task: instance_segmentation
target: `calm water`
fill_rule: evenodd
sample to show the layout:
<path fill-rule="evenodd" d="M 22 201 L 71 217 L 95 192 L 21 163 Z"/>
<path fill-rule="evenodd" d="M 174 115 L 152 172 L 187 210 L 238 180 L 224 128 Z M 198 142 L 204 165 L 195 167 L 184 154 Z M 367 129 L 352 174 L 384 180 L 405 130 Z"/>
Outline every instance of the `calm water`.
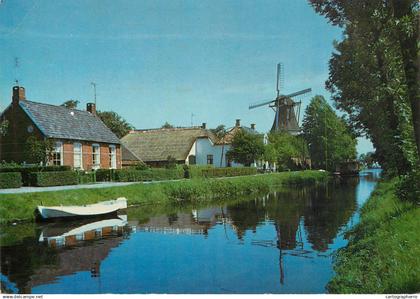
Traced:
<path fill-rule="evenodd" d="M 127 210 L 127 214 L 114 219 L 98 219 L 87 222 L 55 223 L 44 225 L 31 224 L 1 227 L 1 275 L 2 291 L 17 293 L 325 293 L 325 286 L 333 274 L 332 265 L 332 253 L 337 249 L 346 245 L 343 232 L 358 221 L 358 208 L 363 204 L 375 187 L 379 173 L 371 170 L 360 177 L 331 182 L 328 186 L 290 189 L 239 200 L 221 201 L 203 206 L 186 205 L 182 206 L 149 206 Z"/>

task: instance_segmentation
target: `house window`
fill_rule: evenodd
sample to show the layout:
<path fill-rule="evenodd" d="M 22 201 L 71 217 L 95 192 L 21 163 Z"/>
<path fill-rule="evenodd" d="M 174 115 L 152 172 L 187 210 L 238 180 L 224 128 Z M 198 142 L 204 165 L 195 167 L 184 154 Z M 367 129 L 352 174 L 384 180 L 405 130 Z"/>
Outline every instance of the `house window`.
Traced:
<path fill-rule="evenodd" d="M 74 152 L 74 168 L 77 169 L 81 169 L 83 168 L 82 159 L 82 144 L 80 143 L 75 143 L 73 144 Z"/>
<path fill-rule="evenodd" d="M 52 164 L 55 165 L 63 165 L 63 143 L 61 142 L 55 142 L 54 147 L 52 153 Z"/>
<path fill-rule="evenodd" d="M 195 165 L 196 163 L 196 156 L 194 155 L 190 155 L 188 158 L 188 164 L 191 165 Z"/>
<path fill-rule="evenodd" d="M 92 167 L 93 169 L 97 169 L 100 168 L 100 148 L 99 144 L 92 144 Z"/>
<path fill-rule="evenodd" d="M 207 164 L 212 165 L 213 163 L 213 155 L 207 155 Z"/>
<path fill-rule="evenodd" d="M 116 157 L 116 146 L 114 145 L 109 145 L 109 153 L 110 169 L 115 169 L 117 168 Z"/>

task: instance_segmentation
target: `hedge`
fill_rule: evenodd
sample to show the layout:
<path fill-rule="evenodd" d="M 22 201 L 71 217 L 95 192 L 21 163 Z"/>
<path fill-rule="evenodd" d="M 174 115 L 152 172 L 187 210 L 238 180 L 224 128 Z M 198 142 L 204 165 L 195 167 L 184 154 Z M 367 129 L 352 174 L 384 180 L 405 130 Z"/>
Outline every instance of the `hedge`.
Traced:
<path fill-rule="evenodd" d="M 0 173 L 15 172 L 21 172 L 22 182 L 24 186 L 29 186 L 30 184 L 29 174 L 35 172 L 44 172 L 65 171 L 70 171 L 72 167 L 68 166 L 41 166 L 37 165 L 36 166 L 32 166 L 10 167 L 0 167 Z"/>
<path fill-rule="evenodd" d="M 178 168 L 174 169 L 156 168 L 144 170 L 126 169 L 121 169 L 115 170 L 114 175 L 116 181 L 126 182 L 139 181 L 151 181 L 180 179 L 182 179 L 184 174 L 183 170 Z"/>
<path fill-rule="evenodd" d="M 21 173 L 19 172 L 7 172 L 5 173 L 0 173 L 0 189 L 11 188 L 20 188 L 22 184 L 22 180 Z"/>
<path fill-rule="evenodd" d="M 227 167 L 225 168 L 215 168 L 203 169 L 202 172 L 202 176 L 207 178 L 214 177 L 228 177 L 235 176 L 252 175 L 257 174 L 257 169 L 253 167 Z"/>
<path fill-rule="evenodd" d="M 50 171 L 52 172 L 46 171 L 48 172 L 35 172 L 29 173 L 29 179 L 32 186 L 37 186 L 41 187 L 50 186 L 73 185 L 78 184 L 78 176 L 77 172 L 73 171 Z"/>
<path fill-rule="evenodd" d="M 99 169 L 95 171 L 96 176 L 96 180 L 97 182 L 110 181 L 114 181 L 115 179 L 114 175 L 115 169 Z"/>
<path fill-rule="evenodd" d="M 78 183 L 81 184 L 95 183 L 96 181 L 96 175 L 94 171 L 90 172 L 88 172 L 78 171 L 77 173 L 78 179 Z"/>

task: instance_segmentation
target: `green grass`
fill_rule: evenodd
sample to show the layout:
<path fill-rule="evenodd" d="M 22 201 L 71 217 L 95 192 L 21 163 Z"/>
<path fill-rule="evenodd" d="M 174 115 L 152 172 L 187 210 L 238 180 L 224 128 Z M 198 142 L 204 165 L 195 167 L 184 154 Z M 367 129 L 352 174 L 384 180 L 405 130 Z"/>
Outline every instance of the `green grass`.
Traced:
<path fill-rule="evenodd" d="M 385 182 L 381 182 L 361 211 L 361 221 L 353 230 L 347 233 L 349 240 L 348 246 L 338 251 L 335 261 L 336 276 L 330 281 L 327 287 L 330 293 L 415 293 L 420 291 L 420 209 L 415 204 L 399 200 L 394 194 L 396 180 Z"/>
<path fill-rule="evenodd" d="M 129 205 L 146 204 L 161 204 L 177 202 L 200 202 L 212 200 L 217 198 L 262 192 L 267 192 L 281 185 L 289 185 L 327 181 L 327 174 L 319 171 L 302 171 L 298 172 L 279 173 L 216 179 L 196 179 L 148 184 L 139 183 L 127 186 L 93 189 L 84 189 L 34 193 L 12 194 L 0 194 L 0 223 L 6 223 L 18 220 L 34 220 L 34 212 L 37 206 L 42 204 L 47 206 L 60 205 L 82 205 L 119 197 L 123 196 L 127 198 Z"/>

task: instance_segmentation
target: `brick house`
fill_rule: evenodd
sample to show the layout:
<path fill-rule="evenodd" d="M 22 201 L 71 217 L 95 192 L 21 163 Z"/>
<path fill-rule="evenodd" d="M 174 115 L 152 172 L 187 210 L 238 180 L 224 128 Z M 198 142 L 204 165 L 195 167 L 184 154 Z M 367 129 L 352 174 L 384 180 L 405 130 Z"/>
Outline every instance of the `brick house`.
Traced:
<path fill-rule="evenodd" d="M 8 121 L 6 134 L 0 137 L 0 161 L 25 163 L 25 145 L 28 138 L 34 136 L 40 140 L 53 140 L 53 151 L 48 165 L 67 165 L 73 168 L 86 170 L 97 169 L 121 168 L 121 144 L 119 139 L 96 115 L 95 103 L 87 103 L 87 111 L 66 108 L 66 107 L 40 103 L 26 100 L 24 87 L 14 86 L 13 91 L 12 102 L 0 115 L 0 122 Z"/>

